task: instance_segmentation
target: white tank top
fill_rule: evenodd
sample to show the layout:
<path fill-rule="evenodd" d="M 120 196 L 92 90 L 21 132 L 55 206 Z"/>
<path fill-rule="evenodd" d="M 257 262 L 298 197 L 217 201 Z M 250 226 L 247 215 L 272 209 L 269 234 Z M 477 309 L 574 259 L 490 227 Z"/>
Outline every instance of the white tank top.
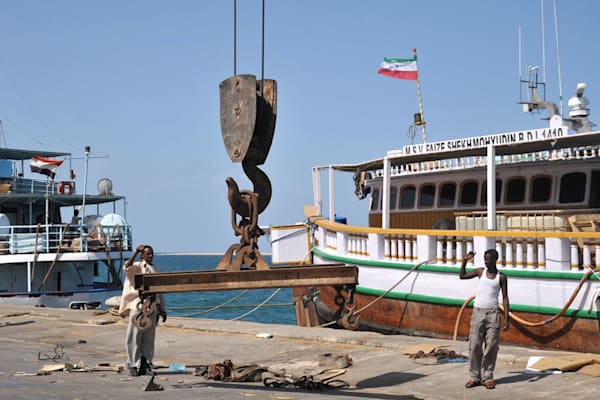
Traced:
<path fill-rule="evenodd" d="M 482 276 L 477 280 L 477 289 L 474 307 L 485 309 L 498 309 L 498 298 L 500 290 L 500 272 L 498 271 L 494 279 L 489 279 L 487 276 L 487 268 L 482 272 Z"/>

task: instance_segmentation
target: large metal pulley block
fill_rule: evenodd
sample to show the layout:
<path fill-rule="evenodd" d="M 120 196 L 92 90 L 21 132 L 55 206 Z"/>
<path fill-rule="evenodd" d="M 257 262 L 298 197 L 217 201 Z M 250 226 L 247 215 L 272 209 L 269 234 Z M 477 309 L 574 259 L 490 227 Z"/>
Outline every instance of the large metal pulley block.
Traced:
<path fill-rule="evenodd" d="M 267 79 L 258 81 L 254 75 L 243 74 L 233 76 L 221 82 L 219 86 L 220 94 L 220 118 L 222 135 L 227 152 L 233 162 L 240 162 L 244 160 L 256 165 L 264 164 L 271 146 L 275 130 L 277 103 L 277 81 Z"/>

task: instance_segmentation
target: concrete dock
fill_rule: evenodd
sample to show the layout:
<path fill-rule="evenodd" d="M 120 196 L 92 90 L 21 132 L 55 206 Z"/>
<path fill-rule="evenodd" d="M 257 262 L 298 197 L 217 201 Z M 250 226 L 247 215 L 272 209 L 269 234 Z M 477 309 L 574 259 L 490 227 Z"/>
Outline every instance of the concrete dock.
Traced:
<path fill-rule="evenodd" d="M 533 356 L 553 357 L 574 354 L 501 345 L 495 375 L 496 389 L 490 390 L 483 387 L 463 388 L 468 378 L 468 362 L 437 363 L 435 358 L 412 359 L 402 351 L 409 346 L 428 344 L 467 355 L 467 342 L 396 335 L 389 336 L 368 332 L 355 332 L 325 328 L 302 328 L 297 326 L 170 317 L 158 327 L 154 362 L 158 367 L 153 382 L 163 387 L 162 391 L 144 391 L 150 380 L 149 376 L 132 377 L 126 372 L 115 372 L 126 362 L 125 347 L 126 321 L 116 316 L 91 310 L 73 310 L 0 305 L 0 397 L 4 399 L 131 399 L 135 398 L 162 399 L 259 399 L 282 400 L 319 399 L 540 399 L 593 399 L 600 393 L 600 378 L 575 372 L 556 374 L 533 374 L 524 372 L 528 359 Z M 323 354 L 350 356 L 352 363 L 345 373 L 336 378 L 348 383 L 348 388 L 325 388 L 321 390 L 309 390 L 291 385 L 279 387 L 267 387 L 261 382 L 229 382 L 210 380 L 194 374 L 196 367 L 214 364 L 229 358 L 236 366 L 251 364 L 270 366 L 314 364 Z M 45 366 L 73 364 L 71 371 L 60 370 L 38 375 Z M 185 371 L 176 370 L 182 364 L 186 366 Z"/>

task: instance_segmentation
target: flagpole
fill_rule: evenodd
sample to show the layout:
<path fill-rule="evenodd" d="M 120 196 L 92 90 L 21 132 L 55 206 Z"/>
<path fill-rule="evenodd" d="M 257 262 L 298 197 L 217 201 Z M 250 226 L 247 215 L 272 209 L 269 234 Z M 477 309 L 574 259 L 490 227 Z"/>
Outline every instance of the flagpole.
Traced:
<path fill-rule="evenodd" d="M 416 125 L 421 125 L 423 143 L 426 143 L 426 127 L 425 129 L 426 123 L 424 117 L 423 111 L 422 100 L 420 85 L 420 79 L 419 68 L 417 68 L 417 80 L 416 78 L 417 86 L 418 97 L 420 117 L 420 121 L 416 122 Z M 417 51 L 414 47 L 413 52 L 415 61 L 417 62 Z"/>
<path fill-rule="evenodd" d="M 85 224 L 85 218 L 86 214 L 85 213 L 86 199 L 87 183 L 88 173 L 89 155 L 91 151 L 91 150 L 90 146 L 85 146 L 85 164 L 84 181 L 84 185 L 82 199 L 82 208 L 81 213 L 82 211 L 82 215 L 81 219 L 82 225 Z"/>

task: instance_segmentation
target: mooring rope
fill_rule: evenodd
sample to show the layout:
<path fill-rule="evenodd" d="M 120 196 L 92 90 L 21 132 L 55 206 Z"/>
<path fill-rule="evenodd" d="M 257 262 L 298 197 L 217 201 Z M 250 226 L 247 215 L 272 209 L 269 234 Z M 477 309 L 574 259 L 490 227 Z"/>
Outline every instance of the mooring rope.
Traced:
<path fill-rule="evenodd" d="M 414 271 L 423 265 L 434 261 L 434 259 L 430 259 L 417 264 L 410 269 L 406 275 L 405 275 L 396 283 L 389 289 L 365 306 L 364 306 L 358 310 L 354 313 L 355 315 L 369 308 L 370 307 L 382 298 L 386 296 L 388 294 L 399 285 Z"/>
<path fill-rule="evenodd" d="M 31 282 L 33 283 L 35 278 L 36 264 L 38 254 L 37 250 L 38 246 L 38 242 L 40 230 L 40 224 L 38 223 L 36 227 L 36 232 L 34 250 L 32 267 L 31 278 Z"/>
<path fill-rule="evenodd" d="M 243 290 L 242 292 L 225 302 L 216 306 L 211 306 L 207 309 L 203 309 L 208 306 L 191 306 L 171 307 L 167 307 L 168 310 L 182 310 L 201 309 L 204 310 L 193 313 L 181 315 L 177 317 L 192 317 L 209 313 L 220 309 L 229 308 L 238 308 L 253 307 L 250 311 L 231 319 L 232 322 L 243 318 L 253 313 L 262 307 L 286 307 L 293 306 L 293 303 L 283 303 L 267 304 L 282 288 L 277 288 L 274 292 L 269 295 L 266 299 L 259 304 L 255 305 L 240 305 L 228 306 L 228 305 L 241 297 L 248 292 L 248 289 Z M 306 260 L 306 256 L 299 265 L 303 265 Z M 310 252 L 306 255 L 310 254 Z"/>
<path fill-rule="evenodd" d="M 435 260 L 431 259 L 422 262 L 414 266 L 398 281 L 386 291 L 372 301 L 368 304 L 362 307 L 353 314 L 356 315 L 365 310 L 369 308 L 377 302 L 388 294 L 398 286 L 414 271 L 423 265 L 430 262 Z M 335 320 L 319 325 L 319 327 L 326 327 L 338 323 Z"/>
<path fill-rule="evenodd" d="M 59 240 L 58 243 L 54 259 L 51 264 L 48 270 L 38 288 L 38 293 L 46 283 L 58 259 L 58 257 L 62 247 L 62 244 L 65 232 L 69 224 L 65 224 L 64 223 L 63 228 L 60 232 Z"/>
<path fill-rule="evenodd" d="M 585 273 L 579 282 L 578 285 L 573 292 L 567 302 L 560 311 L 549 318 L 544 320 L 534 322 L 523 319 L 517 316 L 509 310 L 509 318 L 524 326 L 531 327 L 537 327 L 547 325 L 565 314 L 570 306 L 573 302 L 580 291 L 584 283 L 588 280 L 590 276 L 596 273 L 600 268 L 591 269 Z M 453 340 L 456 340 L 458 335 L 458 328 L 462 313 L 466 307 L 476 296 L 470 296 L 463 304 L 457 316 L 454 329 Z M 499 305 L 498 307 L 501 311 L 505 311 L 503 305 Z"/>
<path fill-rule="evenodd" d="M 247 316 L 251 314 L 263 306 L 281 290 L 281 288 L 278 288 L 266 299 L 260 304 L 255 307 L 251 310 L 235 318 L 232 318 L 231 321 L 236 321 Z"/>
<path fill-rule="evenodd" d="M 176 311 L 193 310 L 198 310 L 203 309 L 201 310 L 212 309 L 207 311 L 211 311 L 215 306 L 175 306 L 173 307 L 167 307 L 168 310 Z M 256 307 L 258 304 L 238 304 L 234 305 L 220 305 L 219 308 L 228 309 L 243 308 L 247 308 Z M 295 303 L 271 303 L 263 305 L 263 307 L 286 307 L 293 306 Z"/>
<path fill-rule="evenodd" d="M 235 318 L 231 319 L 231 321 L 235 321 L 245 317 L 253 313 L 257 310 L 262 307 L 276 295 L 281 289 L 282 288 L 277 288 L 270 296 L 261 303 L 256 306 L 251 310 Z M 310 250 L 306 255 L 298 265 L 298 266 L 302 266 L 305 262 L 306 261 L 308 256 L 311 252 Z"/>
<path fill-rule="evenodd" d="M 191 317 L 204 314 L 220 309 L 241 297 L 248 292 L 247 288 L 246 290 L 244 290 L 236 296 L 221 304 L 210 308 L 206 310 L 201 311 L 194 313 L 183 315 L 180 317 Z M 173 307 L 166 307 L 169 309 L 176 309 Z"/>

